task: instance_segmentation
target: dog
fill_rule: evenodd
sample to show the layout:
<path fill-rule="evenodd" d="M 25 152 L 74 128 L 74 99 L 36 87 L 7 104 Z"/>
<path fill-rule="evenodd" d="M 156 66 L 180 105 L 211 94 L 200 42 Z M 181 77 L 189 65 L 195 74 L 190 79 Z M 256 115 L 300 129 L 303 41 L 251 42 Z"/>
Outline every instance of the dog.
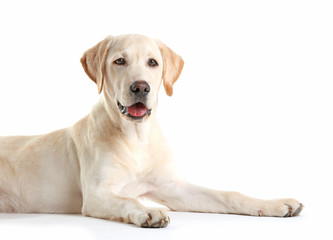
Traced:
<path fill-rule="evenodd" d="M 109 36 L 83 54 L 81 61 L 84 70 L 90 79 L 96 83 L 98 91 L 101 97 L 88 115 L 69 128 L 58 130 L 45 135 L 0 137 L 0 212 L 31 213 L 61 213 L 74 214 L 81 213 L 86 216 L 131 223 L 141 227 L 158 228 L 167 226 L 170 221 L 166 211 L 143 206 L 137 199 L 144 197 L 166 206 L 173 211 L 240 214 L 244 215 L 285 217 L 298 216 L 304 205 L 293 199 L 262 200 L 249 197 L 236 192 L 217 191 L 196 186 L 184 181 L 174 173 L 170 150 L 156 120 L 156 112 L 159 89 L 162 83 L 167 95 L 173 95 L 173 86 L 181 74 L 184 63 L 181 57 L 160 41 L 139 35 L 122 35 L 120 36 Z"/>

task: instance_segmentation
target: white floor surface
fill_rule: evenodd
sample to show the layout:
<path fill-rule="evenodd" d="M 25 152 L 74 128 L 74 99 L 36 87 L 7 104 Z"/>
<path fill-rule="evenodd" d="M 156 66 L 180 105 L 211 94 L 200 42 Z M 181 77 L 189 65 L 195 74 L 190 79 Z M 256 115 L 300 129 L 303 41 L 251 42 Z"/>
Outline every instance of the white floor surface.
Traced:
<path fill-rule="evenodd" d="M 167 228 L 161 229 L 143 229 L 132 225 L 104 220 L 84 217 L 80 215 L 60 215 L 38 214 L 0 214 L 0 227 L 1 239 L 5 240 L 10 239 L 32 239 L 36 240 L 41 239 L 107 239 L 156 239 L 160 240 L 165 239 L 271 239 L 301 239 L 306 237 L 306 239 L 332 239 L 333 235 L 331 230 L 329 221 L 321 214 L 316 214 L 310 209 L 305 208 L 304 212 L 301 216 L 292 218 L 278 218 L 254 217 L 230 215 L 169 212 L 171 223 Z"/>

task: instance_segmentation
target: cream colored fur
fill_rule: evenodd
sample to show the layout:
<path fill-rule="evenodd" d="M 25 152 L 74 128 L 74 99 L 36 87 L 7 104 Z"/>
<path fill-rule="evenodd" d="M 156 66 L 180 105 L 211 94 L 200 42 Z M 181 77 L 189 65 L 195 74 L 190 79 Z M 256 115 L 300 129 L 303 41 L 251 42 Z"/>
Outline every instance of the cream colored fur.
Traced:
<path fill-rule="evenodd" d="M 165 211 L 145 207 L 136 200 L 140 197 L 145 197 L 167 206 L 172 210 L 202 212 L 243 214 L 257 216 L 275 216 L 280 217 L 298 215 L 302 208 L 301 204 L 294 199 L 262 200 L 251 198 L 235 192 L 216 191 L 196 186 L 185 182 L 175 175 L 171 162 L 170 151 L 156 120 L 157 95 L 162 82 L 168 95 L 172 95 L 174 83 L 180 75 L 183 65 L 183 59 L 161 42 L 138 35 L 127 35 L 115 37 L 108 37 L 84 53 L 81 61 L 84 69 L 88 75 L 97 85 L 101 98 L 89 114 L 71 127 L 53 132 L 46 135 L 23 137 L 0 137 L 0 212 L 35 213 L 81 213 L 87 216 L 129 222 L 144 227 L 166 227 L 170 220 Z M 121 114 L 117 105 L 117 100 L 127 107 L 134 103 L 129 91 L 129 87 L 135 80 L 143 80 L 149 83 L 151 90 L 147 99 L 147 108 L 152 109 L 151 115 L 139 121 L 130 120 Z M 156 67 L 147 66 L 148 58 L 154 58 L 160 64 Z M 122 66 L 113 63 L 118 58 L 124 58 L 128 64 Z"/>

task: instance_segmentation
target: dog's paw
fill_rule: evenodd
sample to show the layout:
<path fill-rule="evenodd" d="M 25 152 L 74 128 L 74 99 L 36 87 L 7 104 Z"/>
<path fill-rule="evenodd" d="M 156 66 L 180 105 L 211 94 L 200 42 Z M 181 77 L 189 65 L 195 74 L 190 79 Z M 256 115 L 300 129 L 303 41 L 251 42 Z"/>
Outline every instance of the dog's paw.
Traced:
<path fill-rule="evenodd" d="M 266 201 L 266 203 L 262 208 L 258 210 L 258 216 L 262 216 L 281 217 L 289 217 L 298 216 L 299 214 L 302 210 L 304 206 L 300 203 L 297 201 L 293 199 L 276 199 L 278 200 L 274 200 Z"/>
<path fill-rule="evenodd" d="M 170 222 L 170 219 L 166 212 L 167 211 L 155 209 L 146 209 L 145 211 L 138 213 L 133 214 L 132 217 L 133 223 L 137 225 L 138 226 L 145 228 L 163 228 L 167 226 Z"/>

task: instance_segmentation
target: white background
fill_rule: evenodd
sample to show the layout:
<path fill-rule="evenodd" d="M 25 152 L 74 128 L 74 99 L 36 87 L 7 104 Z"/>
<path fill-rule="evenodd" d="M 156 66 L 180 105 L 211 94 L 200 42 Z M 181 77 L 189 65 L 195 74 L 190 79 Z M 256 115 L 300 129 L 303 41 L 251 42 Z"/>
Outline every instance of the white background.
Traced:
<path fill-rule="evenodd" d="M 137 33 L 160 39 L 184 58 L 185 66 L 182 74 L 174 87 L 174 96 L 170 98 L 161 90 L 158 116 L 162 127 L 173 148 L 179 170 L 186 179 L 197 184 L 217 189 L 238 191 L 253 196 L 265 198 L 294 197 L 306 205 L 300 217 L 290 219 L 262 218 L 226 215 L 171 213 L 172 222 L 167 229 L 147 230 L 108 221 L 67 215 L 14 215 L 0 214 L 0 230 L 2 239 L 33 237 L 37 239 L 72 239 L 76 236 L 82 239 L 153 239 L 187 239 L 194 238 L 239 239 L 243 238 L 270 239 L 313 237 L 324 239 L 332 238 L 332 194 L 333 124 L 333 9 L 330 1 L 156 1 L 61 1 L 0 1 L 0 135 L 27 135 L 45 133 L 72 125 L 89 112 L 92 106 L 99 99 L 96 86 L 85 74 L 79 62 L 83 52 L 108 35 Z"/>

